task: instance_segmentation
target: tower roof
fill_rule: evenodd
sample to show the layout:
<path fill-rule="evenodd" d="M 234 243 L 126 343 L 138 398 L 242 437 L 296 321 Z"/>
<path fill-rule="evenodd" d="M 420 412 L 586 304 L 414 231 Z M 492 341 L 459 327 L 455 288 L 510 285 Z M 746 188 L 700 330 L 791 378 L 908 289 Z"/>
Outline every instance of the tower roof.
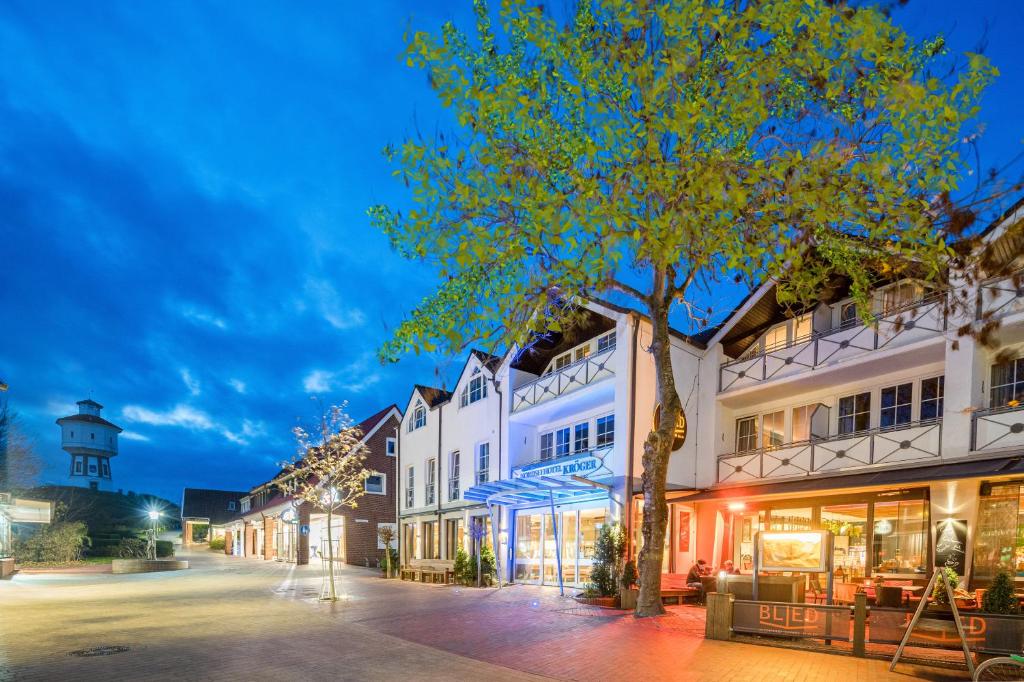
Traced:
<path fill-rule="evenodd" d="M 76 404 L 90 406 L 100 409 L 104 406 L 91 399 L 84 399 L 76 402 Z"/>
<path fill-rule="evenodd" d="M 87 414 L 78 414 L 60 418 L 55 421 L 59 426 L 67 422 L 85 422 L 93 424 L 107 426 L 113 428 L 119 433 L 123 431 L 122 428 L 103 418 L 95 415 Z"/>

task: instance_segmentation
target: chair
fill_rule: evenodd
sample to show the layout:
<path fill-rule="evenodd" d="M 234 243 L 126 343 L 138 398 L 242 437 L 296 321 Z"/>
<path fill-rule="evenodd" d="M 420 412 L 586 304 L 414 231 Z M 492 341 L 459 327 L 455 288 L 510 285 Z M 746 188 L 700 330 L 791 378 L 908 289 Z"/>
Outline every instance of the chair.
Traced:
<path fill-rule="evenodd" d="M 876 606 L 884 608 L 901 608 L 904 603 L 904 599 L 902 587 L 884 584 L 876 587 Z"/>
<path fill-rule="evenodd" d="M 860 586 L 854 583 L 844 583 L 836 583 L 833 587 L 833 601 L 842 604 L 850 604 L 854 603 L 856 594 Z"/>

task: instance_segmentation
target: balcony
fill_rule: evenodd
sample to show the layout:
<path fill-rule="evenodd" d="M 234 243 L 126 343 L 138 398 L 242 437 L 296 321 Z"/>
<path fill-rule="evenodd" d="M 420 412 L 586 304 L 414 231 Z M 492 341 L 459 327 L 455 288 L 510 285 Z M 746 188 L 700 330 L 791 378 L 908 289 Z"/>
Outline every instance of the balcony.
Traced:
<path fill-rule="evenodd" d="M 614 372 L 611 367 L 616 350 L 614 347 L 594 354 L 527 383 L 513 390 L 512 395 L 512 413 L 518 412 L 565 395 L 614 376 Z"/>
<path fill-rule="evenodd" d="M 908 424 L 894 428 L 876 429 L 814 441 L 785 444 L 780 446 L 718 456 L 717 480 L 719 484 L 728 484 L 828 474 L 856 468 L 879 467 L 932 460 L 941 462 L 941 420 Z"/>
<path fill-rule="evenodd" d="M 1003 407 L 983 410 L 973 413 L 972 419 L 971 452 L 995 452 L 1010 448 L 1017 448 L 1024 447 L 1024 405 Z"/>
<path fill-rule="evenodd" d="M 1009 277 L 992 279 L 983 281 L 979 287 L 976 316 L 978 320 L 989 319 L 998 319 L 1024 312 L 1024 270 Z"/>
<path fill-rule="evenodd" d="M 943 294 L 936 294 L 908 306 L 875 315 L 871 324 L 859 324 L 817 332 L 781 347 L 774 348 L 752 356 L 726 362 L 720 366 L 719 393 L 763 384 L 776 379 L 796 375 L 841 362 L 848 359 L 938 336 L 946 330 L 946 316 L 943 303 Z"/>

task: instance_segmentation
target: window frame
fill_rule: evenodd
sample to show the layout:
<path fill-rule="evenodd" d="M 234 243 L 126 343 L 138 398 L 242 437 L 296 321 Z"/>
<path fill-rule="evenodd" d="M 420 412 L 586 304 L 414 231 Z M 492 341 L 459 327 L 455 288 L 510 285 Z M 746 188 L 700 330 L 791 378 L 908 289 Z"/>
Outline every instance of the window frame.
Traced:
<path fill-rule="evenodd" d="M 871 430 L 872 391 L 869 390 L 847 395 L 841 396 L 837 399 L 837 421 L 836 436 L 851 436 Z M 853 401 L 853 410 L 848 414 L 843 415 L 843 401 L 848 399 Z M 857 409 L 858 406 L 857 399 L 866 396 L 867 403 L 866 409 L 862 410 Z M 866 415 L 866 425 L 862 428 L 857 428 L 857 417 L 861 415 Z M 843 419 L 851 419 L 852 430 L 844 430 L 843 425 Z"/>
<path fill-rule="evenodd" d="M 489 475 L 490 457 L 490 441 L 485 441 L 477 444 L 476 448 L 476 463 L 477 467 L 476 474 L 476 484 L 482 484 L 487 483 L 490 479 Z"/>
<path fill-rule="evenodd" d="M 397 457 L 397 438 L 392 436 L 386 438 L 385 447 L 385 455 L 391 457 Z"/>
<path fill-rule="evenodd" d="M 571 453 L 572 441 L 571 434 L 571 430 L 569 426 L 564 426 L 554 430 L 555 437 L 554 458 L 556 459 L 567 456 Z"/>
<path fill-rule="evenodd" d="M 364 480 L 364 492 L 367 494 L 383 496 L 387 496 L 386 474 L 382 472 L 373 471 Z M 369 488 L 369 480 L 374 477 L 379 477 L 381 480 L 380 491 L 374 491 Z"/>
<path fill-rule="evenodd" d="M 907 426 L 913 422 L 914 393 L 914 381 L 908 381 L 879 388 L 879 429 L 896 429 Z M 894 403 L 889 406 L 884 405 L 885 395 L 889 390 L 894 392 Z M 900 390 L 906 388 L 909 392 L 909 396 L 903 396 L 905 401 L 901 402 Z M 892 423 L 886 424 L 886 414 L 891 414 Z M 904 417 L 900 417 L 901 408 L 905 408 Z"/>
<path fill-rule="evenodd" d="M 572 453 L 582 453 L 590 450 L 590 424 L 588 420 L 574 425 L 572 429 Z"/>
<path fill-rule="evenodd" d="M 554 458 L 554 431 L 551 431 L 540 434 L 539 449 L 539 460 L 544 461 L 549 460 Z"/>
<path fill-rule="evenodd" d="M 597 353 L 601 353 L 610 350 L 614 350 L 616 346 L 616 335 L 615 331 L 611 331 L 597 338 L 596 343 Z"/>
<path fill-rule="evenodd" d="M 461 456 L 460 452 L 457 448 L 449 453 L 448 482 L 448 502 L 458 501 L 461 496 L 460 482 L 461 468 Z"/>
<path fill-rule="evenodd" d="M 990 409 L 999 409 L 1016 407 L 1015 402 L 1019 404 L 1024 401 L 1024 355 L 998 363 L 990 364 L 989 379 L 990 388 L 988 397 Z M 1012 378 L 1009 382 L 997 384 L 994 373 L 997 369 L 1006 365 L 1010 365 Z M 1005 391 L 1009 389 L 1008 400 L 1000 400 L 997 404 L 996 397 L 997 391 Z"/>
<path fill-rule="evenodd" d="M 736 419 L 735 428 L 735 450 L 737 453 L 757 451 L 758 447 L 759 427 L 759 415 L 751 415 L 742 417 Z M 741 424 L 746 422 L 751 423 L 751 430 L 749 434 L 741 435 Z M 751 447 L 741 447 L 741 439 L 747 440 L 752 439 L 750 443 Z"/>
<path fill-rule="evenodd" d="M 944 405 L 944 374 L 925 378 L 920 380 L 919 421 L 926 422 L 941 421 L 943 417 Z M 936 381 L 936 393 L 935 397 L 929 398 L 925 398 L 925 383 Z M 934 402 L 936 411 L 934 416 L 926 417 L 924 413 L 926 404 Z"/>
<path fill-rule="evenodd" d="M 595 447 L 602 447 L 614 445 L 615 437 L 615 415 L 612 413 L 595 418 Z M 610 428 L 607 427 L 610 423 Z M 604 426 L 604 431 L 601 430 Z"/>
<path fill-rule="evenodd" d="M 437 475 L 437 467 L 436 458 L 430 458 L 426 460 L 426 470 L 424 482 L 425 484 L 425 505 L 433 505 L 436 501 L 436 484 L 435 480 Z"/>
<path fill-rule="evenodd" d="M 415 488 L 415 469 L 414 465 L 407 465 L 406 484 L 406 508 L 410 508 L 414 507 L 415 498 L 414 494 Z"/>

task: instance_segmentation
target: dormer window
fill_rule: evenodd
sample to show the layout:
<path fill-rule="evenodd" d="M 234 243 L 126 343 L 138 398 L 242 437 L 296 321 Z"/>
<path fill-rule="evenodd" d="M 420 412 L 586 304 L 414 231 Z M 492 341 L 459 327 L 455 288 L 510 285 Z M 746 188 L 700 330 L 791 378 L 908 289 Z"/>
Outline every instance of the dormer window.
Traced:
<path fill-rule="evenodd" d="M 236 502 L 232 500 L 227 502 L 227 507 L 228 511 L 235 511 L 236 507 Z"/>
<path fill-rule="evenodd" d="M 469 381 L 460 394 L 460 407 L 465 407 L 482 399 L 487 396 L 487 389 L 485 377 L 477 369 L 473 378 Z"/>
<path fill-rule="evenodd" d="M 426 425 L 426 409 L 422 402 L 418 400 L 408 424 L 407 429 L 409 433 Z"/>
<path fill-rule="evenodd" d="M 924 290 L 922 286 L 915 282 L 907 280 L 898 283 L 883 289 L 881 305 L 883 314 L 901 309 L 909 306 L 923 297 Z"/>

